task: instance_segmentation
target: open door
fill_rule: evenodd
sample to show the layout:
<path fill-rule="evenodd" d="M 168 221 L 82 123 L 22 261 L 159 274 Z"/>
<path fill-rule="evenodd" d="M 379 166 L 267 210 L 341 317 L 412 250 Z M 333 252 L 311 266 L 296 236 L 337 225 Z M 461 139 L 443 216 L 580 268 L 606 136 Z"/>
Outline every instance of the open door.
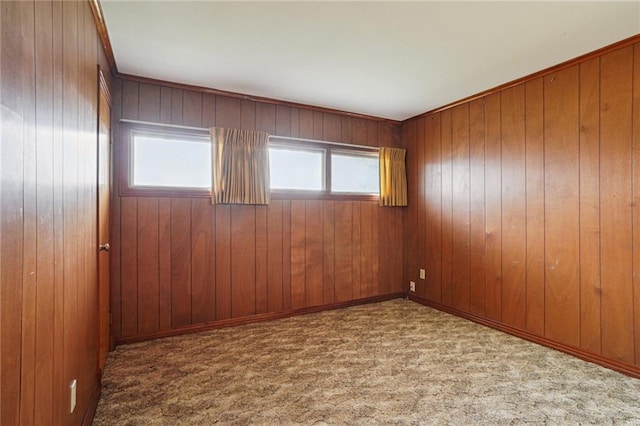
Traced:
<path fill-rule="evenodd" d="M 103 370 L 110 347 L 110 305 L 109 301 L 110 271 L 109 237 L 110 225 L 110 180 L 111 158 L 111 123 L 111 97 L 102 70 L 99 68 L 99 97 L 98 120 L 98 245 L 98 285 L 99 303 L 98 301 L 99 336 L 98 366 L 101 372 Z"/>

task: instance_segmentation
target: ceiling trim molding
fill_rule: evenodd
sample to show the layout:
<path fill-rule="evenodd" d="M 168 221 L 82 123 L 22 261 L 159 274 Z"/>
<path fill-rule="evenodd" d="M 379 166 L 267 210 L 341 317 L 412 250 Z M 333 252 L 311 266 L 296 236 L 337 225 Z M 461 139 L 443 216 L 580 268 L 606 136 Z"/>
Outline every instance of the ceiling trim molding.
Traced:
<path fill-rule="evenodd" d="M 107 29 L 104 19 L 101 6 L 99 0 L 88 0 L 94 19 L 95 25 L 109 65 L 110 67 L 111 74 L 114 75 L 118 72 L 113 51 Z"/>
<path fill-rule="evenodd" d="M 464 98 L 407 119 L 401 122 L 404 124 L 427 116 L 433 114 L 447 110 L 455 107 L 496 93 L 515 86 L 555 73 L 559 71 L 603 55 L 612 51 L 626 47 L 640 42 L 640 33 L 630 37 L 585 54 L 531 74 Z"/>
<path fill-rule="evenodd" d="M 178 89 L 194 91 L 202 93 L 258 102 L 304 109 L 320 112 L 365 119 L 370 120 L 389 123 L 393 125 L 401 125 L 402 121 L 395 120 L 363 114 L 334 109 L 293 102 L 264 97 L 250 95 L 234 92 L 226 91 L 200 86 L 161 80 L 140 76 L 116 72 L 113 77 L 139 83 L 151 84 L 174 88 Z"/>

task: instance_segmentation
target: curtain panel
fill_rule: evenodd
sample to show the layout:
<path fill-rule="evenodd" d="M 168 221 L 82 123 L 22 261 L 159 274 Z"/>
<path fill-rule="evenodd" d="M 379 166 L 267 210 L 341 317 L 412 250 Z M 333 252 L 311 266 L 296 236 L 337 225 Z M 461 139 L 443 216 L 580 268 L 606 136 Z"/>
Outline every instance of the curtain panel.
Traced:
<path fill-rule="evenodd" d="M 379 165 L 380 189 L 379 204 L 382 206 L 407 206 L 407 184 L 405 160 L 406 153 L 406 149 L 381 147 L 379 151 Z"/>
<path fill-rule="evenodd" d="M 230 129 L 214 127 L 210 129 L 212 142 L 212 168 L 213 172 L 212 191 L 212 204 L 269 204 L 270 198 L 269 169 L 268 140 L 269 134 L 265 132 L 235 129 Z"/>

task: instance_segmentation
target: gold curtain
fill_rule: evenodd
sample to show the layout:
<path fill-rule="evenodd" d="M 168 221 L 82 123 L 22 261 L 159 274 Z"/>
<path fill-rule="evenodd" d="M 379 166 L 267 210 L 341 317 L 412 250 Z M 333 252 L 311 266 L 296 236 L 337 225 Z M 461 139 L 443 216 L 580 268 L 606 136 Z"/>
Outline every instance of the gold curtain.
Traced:
<path fill-rule="evenodd" d="M 406 149 L 381 147 L 379 151 L 379 166 L 380 188 L 379 204 L 382 206 L 407 206 L 407 183 L 405 161 Z"/>
<path fill-rule="evenodd" d="M 234 129 L 218 128 L 210 128 L 212 141 L 212 167 L 213 171 L 212 194 L 212 204 L 269 204 L 270 196 L 268 142 L 268 134 L 264 132 Z"/>

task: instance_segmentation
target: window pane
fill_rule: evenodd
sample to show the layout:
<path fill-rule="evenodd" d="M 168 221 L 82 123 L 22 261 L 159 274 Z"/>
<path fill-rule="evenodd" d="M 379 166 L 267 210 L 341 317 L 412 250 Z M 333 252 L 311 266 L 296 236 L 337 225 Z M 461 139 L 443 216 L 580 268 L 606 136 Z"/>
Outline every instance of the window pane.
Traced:
<path fill-rule="evenodd" d="M 270 164 L 270 189 L 307 190 L 323 190 L 324 174 L 324 150 L 314 150 L 292 149 L 273 146 L 269 148 Z"/>
<path fill-rule="evenodd" d="M 132 186 L 139 186 L 177 187 L 198 188 L 210 188 L 212 179 L 211 170 L 211 145 L 208 141 L 182 140 L 150 136 L 134 136 L 133 145 L 133 173 Z"/>
<path fill-rule="evenodd" d="M 331 192 L 375 194 L 379 194 L 379 160 L 378 156 L 346 153 L 332 153 L 331 159 L 332 173 Z"/>

